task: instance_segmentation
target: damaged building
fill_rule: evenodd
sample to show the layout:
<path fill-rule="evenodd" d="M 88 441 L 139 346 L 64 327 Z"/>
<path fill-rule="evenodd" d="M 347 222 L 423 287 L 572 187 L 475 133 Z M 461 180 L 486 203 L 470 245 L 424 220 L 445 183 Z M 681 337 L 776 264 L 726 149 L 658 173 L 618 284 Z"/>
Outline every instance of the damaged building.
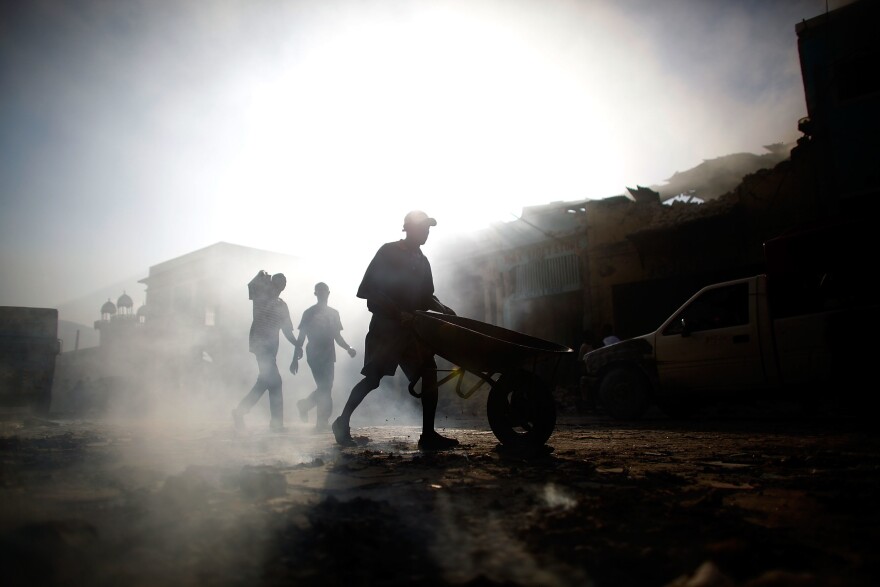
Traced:
<path fill-rule="evenodd" d="M 704 181 L 728 187 L 731 176 L 709 171 L 718 160 L 704 162 L 699 170 L 674 174 L 666 188 L 635 186 L 625 195 L 575 202 L 558 202 L 524 209 L 520 219 L 495 225 L 444 253 L 461 300 L 460 307 L 470 316 L 576 348 L 583 330 L 599 331 L 603 324 L 611 324 L 620 337 L 636 336 L 654 328 L 686 298 L 708 283 L 766 271 L 763 243 L 772 238 L 824 224 L 838 222 L 852 223 L 852 230 L 867 230 L 867 220 L 876 217 L 880 179 L 876 159 L 880 98 L 880 54 L 872 33 L 880 15 L 879 3 L 862 0 L 796 25 L 808 116 L 796 123 L 803 135 L 794 147 L 778 144 L 767 146 L 769 157 L 732 155 L 740 172 L 745 164 L 755 165 L 732 188 L 720 193 L 698 183 Z M 855 256 L 874 255 L 874 249 L 850 251 Z"/>

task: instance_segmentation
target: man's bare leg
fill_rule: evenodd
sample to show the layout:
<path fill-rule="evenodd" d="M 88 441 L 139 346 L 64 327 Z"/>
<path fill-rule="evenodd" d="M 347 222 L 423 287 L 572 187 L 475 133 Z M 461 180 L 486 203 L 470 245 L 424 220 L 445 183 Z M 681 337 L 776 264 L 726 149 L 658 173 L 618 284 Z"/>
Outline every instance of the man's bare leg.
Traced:
<path fill-rule="evenodd" d="M 365 377 L 352 389 L 341 414 L 333 423 L 331 427 L 337 443 L 343 446 L 354 446 L 355 443 L 350 434 L 350 421 L 352 414 L 370 392 L 378 387 L 380 382 L 380 378 L 370 376 Z"/>
<path fill-rule="evenodd" d="M 460 444 L 456 439 L 444 437 L 435 431 L 434 424 L 439 395 L 436 371 L 432 370 L 423 376 L 422 381 L 421 395 L 423 415 L 423 425 L 422 434 L 418 443 L 419 448 L 426 450 L 442 450 L 452 448 Z"/>

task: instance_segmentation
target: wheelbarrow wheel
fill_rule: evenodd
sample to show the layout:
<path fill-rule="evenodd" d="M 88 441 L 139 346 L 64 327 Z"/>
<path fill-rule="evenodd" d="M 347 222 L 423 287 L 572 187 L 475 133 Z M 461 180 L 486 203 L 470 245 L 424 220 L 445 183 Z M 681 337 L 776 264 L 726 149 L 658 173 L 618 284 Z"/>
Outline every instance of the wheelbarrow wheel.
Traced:
<path fill-rule="evenodd" d="M 491 430 L 504 446 L 525 448 L 543 446 L 552 434 L 556 423 L 556 407 L 549 385 L 541 378 L 525 369 L 503 374 L 493 386 L 488 396 L 487 415 Z"/>

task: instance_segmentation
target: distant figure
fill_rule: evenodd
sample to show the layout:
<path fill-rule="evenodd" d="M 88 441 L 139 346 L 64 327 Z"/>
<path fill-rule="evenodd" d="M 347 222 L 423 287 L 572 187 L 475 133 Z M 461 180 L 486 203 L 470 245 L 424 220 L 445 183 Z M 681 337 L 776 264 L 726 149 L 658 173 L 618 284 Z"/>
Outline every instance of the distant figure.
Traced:
<path fill-rule="evenodd" d="M 615 343 L 620 342 L 620 340 L 614 333 L 612 325 L 607 323 L 603 326 L 602 333 L 602 346 L 608 346 Z"/>
<path fill-rule="evenodd" d="M 443 437 L 433 429 L 438 399 L 437 365 L 432 350 L 424 346 L 416 337 L 412 327 L 413 313 L 418 310 L 431 310 L 455 315 L 453 310 L 439 302 L 435 295 L 431 265 L 420 249 L 427 240 L 430 229 L 437 221 L 421 211 L 412 211 L 405 216 L 403 229 L 406 233 L 405 239 L 381 245 L 368 267 L 357 292 L 357 297 L 367 300 L 367 306 L 372 316 L 365 342 L 364 365 L 360 373 L 365 377 L 354 386 L 341 414 L 331 425 L 337 443 L 343 446 L 354 446 L 355 442 L 350 433 L 350 419 L 354 411 L 371 391 L 379 387 L 382 376 L 393 376 L 399 365 L 410 382 L 421 378 L 421 397 L 423 416 L 423 425 L 418 447 L 424 450 L 440 450 L 455 447 L 460 443 L 455 439 Z"/>
<path fill-rule="evenodd" d="M 303 356 L 303 343 L 308 340 L 305 351 L 308 363 L 317 387 L 309 396 L 296 402 L 300 418 L 305 423 L 308 419 L 308 412 L 313 408 L 317 407 L 316 431 L 329 430 L 329 420 L 332 410 L 332 400 L 331 391 L 334 379 L 336 357 L 335 344 L 347 351 L 350 357 L 355 357 L 356 351 L 341 336 L 342 327 L 339 311 L 327 305 L 330 291 L 326 283 L 320 282 L 315 285 L 314 294 L 317 298 L 317 303 L 309 308 L 303 313 L 299 326 L 299 335 L 295 343 L 296 347 L 291 372 L 297 369 L 294 364 Z"/>
<path fill-rule="evenodd" d="M 578 363 L 582 363 L 584 356 L 588 353 L 597 348 L 595 337 L 592 330 L 584 330 L 582 335 L 577 357 Z"/>
<path fill-rule="evenodd" d="M 283 431 L 283 410 L 282 379 L 277 367 L 276 360 L 279 344 L 279 330 L 295 346 L 296 342 L 288 306 L 279 296 L 286 286 L 286 278 L 281 272 L 270 277 L 262 270 L 249 285 L 253 302 L 253 319 L 249 335 L 249 351 L 255 354 L 259 370 L 257 381 L 249 392 L 232 412 L 234 424 L 237 430 L 244 430 L 244 417 L 262 396 L 268 390 L 270 411 L 270 430 L 275 431 Z"/>
<path fill-rule="evenodd" d="M 596 340 L 596 338 L 592 330 L 584 330 L 582 335 L 577 357 L 577 369 L 576 371 L 578 379 L 577 383 L 578 393 L 576 401 L 578 411 L 583 412 L 591 411 L 595 409 L 595 400 L 586 379 L 586 366 L 584 362 L 584 357 L 590 352 L 601 346 Z"/>

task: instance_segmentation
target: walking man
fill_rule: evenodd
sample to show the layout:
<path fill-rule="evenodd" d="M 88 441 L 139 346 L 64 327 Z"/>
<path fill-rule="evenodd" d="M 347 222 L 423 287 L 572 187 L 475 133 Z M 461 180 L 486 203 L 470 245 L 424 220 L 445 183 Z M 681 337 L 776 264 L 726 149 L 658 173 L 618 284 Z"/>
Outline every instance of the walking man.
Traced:
<path fill-rule="evenodd" d="M 342 446 L 352 446 L 356 444 L 350 433 L 350 419 L 354 411 L 371 391 L 379 387 L 382 377 L 394 375 L 399 364 L 409 381 L 421 378 L 421 397 L 423 416 L 422 433 L 417 445 L 424 450 L 440 450 L 455 447 L 460 443 L 455 439 L 443 437 L 433 429 L 438 399 L 437 367 L 433 351 L 419 342 L 412 328 L 413 312 L 420 310 L 431 310 L 454 315 L 453 310 L 442 304 L 434 294 L 433 278 L 430 263 L 419 248 L 427 241 L 430 228 L 438 223 L 422 211 L 412 211 L 405 216 L 403 228 L 407 236 L 403 239 L 382 245 L 368 266 L 356 296 L 367 300 L 367 306 L 372 315 L 365 343 L 363 379 L 354 386 L 341 414 L 331 425 L 337 443 Z"/>
<path fill-rule="evenodd" d="M 320 282 L 315 285 L 314 293 L 318 302 L 304 311 L 299 326 L 299 335 L 295 343 L 294 364 L 303 356 L 303 343 L 308 340 L 305 349 L 306 358 L 317 387 L 309 396 L 296 402 L 301 421 L 307 422 L 309 410 L 316 407 L 316 423 L 315 430 L 319 432 L 329 430 L 329 420 L 332 410 L 332 400 L 331 391 L 334 380 L 336 356 L 335 348 L 337 344 L 353 358 L 357 353 L 342 337 L 342 326 L 339 312 L 328 305 L 330 290 L 326 283 Z M 296 366 L 292 365 L 292 371 L 298 370 Z"/>
<path fill-rule="evenodd" d="M 240 431 L 244 429 L 244 417 L 267 390 L 269 396 L 270 418 L 270 430 L 275 431 L 283 431 L 283 409 L 282 380 L 277 366 L 276 359 L 279 346 L 279 330 L 295 346 L 296 341 L 287 304 L 278 297 L 286 287 L 287 279 L 281 272 L 270 277 L 263 271 L 251 282 L 253 305 L 253 319 L 249 335 L 249 351 L 255 354 L 259 370 L 259 374 L 256 382 L 249 392 L 232 412 L 235 428 Z"/>

